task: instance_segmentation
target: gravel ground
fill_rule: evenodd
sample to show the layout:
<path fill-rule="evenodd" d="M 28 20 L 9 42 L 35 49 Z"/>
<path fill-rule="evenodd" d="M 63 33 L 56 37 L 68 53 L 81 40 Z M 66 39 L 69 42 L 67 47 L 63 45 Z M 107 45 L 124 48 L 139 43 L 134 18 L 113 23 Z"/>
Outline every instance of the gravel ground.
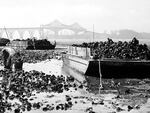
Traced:
<path fill-rule="evenodd" d="M 126 112 L 135 113 L 149 113 L 150 111 L 150 101 L 149 96 L 150 82 L 148 79 L 140 80 L 135 79 L 135 80 L 126 79 L 124 80 L 115 80 L 109 79 L 111 80 L 103 80 L 103 90 L 102 88 L 99 95 L 98 90 L 98 86 L 93 86 L 96 84 L 88 84 L 88 87 L 85 87 L 79 84 L 78 84 L 74 81 L 65 81 L 64 83 L 70 84 L 67 90 L 63 89 L 63 91 L 62 92 L 48 91 L 40 91 L 36 90 L 32 91 L 31 95 L 27 98 L 28 102 L 32 105 L 31 109 L 23 111 L 20 106 L 22 106 L 23 105 L 18 98 L 10 99 L 7 100 L 8 103 L 11 103 L 12 111 L 11 110 L 7 110 L 4 112 L 9 113 L 20 113 L 20 112 L 27 113 L 118 113 L 116 112 L 123 113 L 128 113 Z M 61 76 L 61 72 L 62 62 L 61 60 L 54 59 L 50 59 L 48 60 L 43 61 L 36 63 L 24 63 L 23 68 L 25 72 L 31 72 L 32 70 L 36 70 L 40 73 L 50 74 L 49 75 Z M 0 66 L 0 70 L 2 70 L 4 66 Z M 68 78 L 64 75 L 63 76 L 64 78 Z M 90 78 L 90 80 L 93 79 L 97 79 L 95 78 Z M 21 110 L 19 111 L 18 108 Z M 98 83 L 98 78 L 97 81 Z"/>

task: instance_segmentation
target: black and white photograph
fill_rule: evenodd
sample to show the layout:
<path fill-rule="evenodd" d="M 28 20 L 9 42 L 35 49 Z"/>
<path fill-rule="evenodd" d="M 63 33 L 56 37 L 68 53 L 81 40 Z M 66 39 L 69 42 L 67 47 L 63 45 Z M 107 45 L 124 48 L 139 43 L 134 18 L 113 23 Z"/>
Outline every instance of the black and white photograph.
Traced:
<path fill-rule="evenodd" d="M 150 0 L 0 0 L 0 113 L 150 113 Z"/>

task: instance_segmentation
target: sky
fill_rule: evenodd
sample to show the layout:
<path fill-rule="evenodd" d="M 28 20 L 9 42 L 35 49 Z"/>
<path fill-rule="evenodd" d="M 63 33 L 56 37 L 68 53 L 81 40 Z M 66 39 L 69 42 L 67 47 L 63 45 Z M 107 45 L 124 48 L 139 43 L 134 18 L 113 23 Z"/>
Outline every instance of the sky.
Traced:
<path fill-rule="evenodd" d="M 57 19 L 58 20 L 62 23 L 67 25 L 72 24 L 76 22 L 80 24 L 80 25 L 88 30 L 92 31 L 93 29 L 93 23 L 94 25 L 94 31 L 96 32 L 100 32 L 123 29 L 130 29 L 134 30 L 138 32 L 150 32 L 150 0 L 0 0 L 0 27 L 25 27 L 34 27 L 50 23 L 55 20 Z"/>

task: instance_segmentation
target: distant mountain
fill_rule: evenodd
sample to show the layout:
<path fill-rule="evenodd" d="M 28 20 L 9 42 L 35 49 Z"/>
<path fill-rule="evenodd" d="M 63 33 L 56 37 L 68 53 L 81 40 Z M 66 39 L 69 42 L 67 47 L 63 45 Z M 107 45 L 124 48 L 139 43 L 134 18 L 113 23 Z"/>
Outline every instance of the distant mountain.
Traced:
<path fill-rule="evenodd" d="M 63 41 L 69 40 L 67 41 L 71 42 L 70 38 L 71 39 L 75 41 L 77 41 L 77 40 L 81 42 L 98 41 L 104 41 L 108 39 L 106 38 L 110 38 L 114 40 L 115 41 L 129 41 L 133 39 L 135 37 L 142 43 L 146 43 L 150 44 L 150 33 L 142 32 L 137 32 L 133 30 L 127 29 L 123 29 L 116 31 L 111 31 L 111 33 L 105 33 L 107 32 L 101 33 L 94 32 L 94 33 L 91 31 L 87 31 L 87 29 L 83 27 L 81 27 L 78 23 L 74 23 L 70 25 L 68 25 L 64 24 L 57 20 L 54 20 L 54 21 L 48 24 L 42 26 L 45 27 L 52 28 L 54 31 L 56 27 L 56 30 L 61 29 L 59 30 L 66 29 L 73 30 L 73 31 L 78 34 L 72 35 L 70 35 L 66 36 L 68 35 L 57 36 L 59 35 L 53 36 L 54 37 L 52 38 L 57 40 L 57 38 L 60 40 L 65 40 Z"/>
<path fill-rule="evenodd" d="M 138 39 L 143 40 L 150 39 L 150 33 L 140 32 L 142 33 L 137 32 L 133 30 L 127 29 L 120 29 L 122 30 L 115 31 L 111 31 L 111 33 L 107 34 L 109 33 L 96 33 L 95 31 L 94 35 L 94 39 L 99 40 L 104 40 L 108 38 L 111 38 L 117 40 L 117 39 L 120 40 L 124 40 L 129 39 L 127 40 L 134 38 L 132 37 L 136 37 Z M 88 39 L 91 38 L 92 40 L 93 36 L 93 32 L 92 31 L 88 31 L 83 27 L 81 27 L 78 23 L 74 23 L 70 25 L 66 25 L 62 23 L 58 20 L 54 20 L 54 21 L 48 24 L 42 26 L 47 27 L 57 28 L 64 29 L 62 28 L 67 29 L 68 27 L 68 29 L 80 31 L 84 31 L 85 32 L 78 37 L 80 37 Z"/>
<path fill-rule="evenodd" d="M 70 25 L 66 25 L 62 23 L 58 20 L 54 20 L 54 21 L 48 24 L 42 26 L 45 27 L 53 28 L 62 29 L 62 28 L 67 29 L 67 28 L 70 29 L 82 31 L 85 31 L 86 29 L 82 27 L 77 23 L 75 23 Z"/>
<path fill-rule="evenodd" d="M 58 44 L 70 44 L 68 45 L 86 42 L 101 41 L 105 41 L 109 38 L 110 38 L 114 41 L 116 42 L 119 41 L 131 41 L 135 36 L 139 41 L 141 43 L 145 43 L 149 45 L 150 45 L 150 33 L 139 33 L 132 30 L 118 30 L 120 31 L 111 32 L 110 34 L 106 33 L 95 33 L 97 32 L 93 33 L 92 31 L 84 31 L 83 33 L 76 35 L 78 34 L 74 35 L 59 35 L 55 36 L 55 35 L 49 38 L 50 41 L 54 41 L 54 39 L 57 43 Z"/>
<path fill-rule="evenodd" d="M 123 30 L 113 31 L 109 34 L 107 33 L 96 33 L 95 31 L 94 35 L 92 31 L 87 31 L 79 37 L 81 37 L 87 39 L 91 39 L 91 41 L 104 41 L 108 39 L 106 38 L 110 38 L 114 40 L 115 41 L 120 41 L 118 40 L 125 41 L 129 41 L 133 39 L 135 36 L 141 43 L 145 43 L 150 44 L 150 33 L 146 33 L 144 32 L 140 33 L 132 30 L 124 29 Z"/>
<path fill-rule="evenodd" d="M 148 39 L 150 40 L 150 33 L 147 33 L 143 32 L 141 33 L 140 33 L 143 38 Z"/>
<path fill-rule="evenodd" d="M 86 30 L 86 29 L 82 27 L 77 23 L 75 23 L 69 26 L 72 28 L 82 30 Z"/>
<path fill-rule="evenodd" d="M 107 36 L 110 38 L 114 38 L 117 39 L 115 38 L 122 39 L 133 39 L 131 38 L 135 37 L 139 39 L 150 39 L 150 33 L 141 32 L 141 33 L 131 30 L 126 29 L 122 29 L 124 30 L 113 31 L 109 34 L 105 33 L 96 33 L 97 35 L 102 36 L 102 35 Z M 105 38 L 107 38 L 106 36 Z"/>
<path fill-rule="evenodd" d="M 114 38 L 125 39 L 133 39 L 131 38 L 135 37 L 139 39 L 142 39 L 143 38 L 142 34 L 132 30 L 125 29 L 123 30 L 115 31 L 111 32 L 110 37 Z"/>
<path fill-rule="evenodd" d="M 50 27 L 54 27 L 61 28 L 66 26 L 63 24 L 58 20 L 54 20 L 54 21 L 48 24 L 44 25 L 45 26 Z"/>

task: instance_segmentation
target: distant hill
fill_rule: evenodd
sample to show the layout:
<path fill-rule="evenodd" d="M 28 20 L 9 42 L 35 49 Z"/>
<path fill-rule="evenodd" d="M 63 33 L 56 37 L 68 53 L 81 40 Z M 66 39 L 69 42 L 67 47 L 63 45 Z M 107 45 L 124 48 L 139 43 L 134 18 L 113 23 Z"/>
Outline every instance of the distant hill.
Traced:
<path fill-rule="evenodd" d="M 48 40 L 54 41 L 55 39 L 57 42 L 64 43 L 70 43 L 68 44 L 75 43 L 91 42 L 94 41 L 104 41 L 108 39 L 106 38 L 110 38 L 113 39 L 115 41 L 129 41 L 133 39 L 135 36 L 140 42 L 141 43 L 146 43 L 150 45 L 150 33 L 142 32 L 137 32 L 133 30 L 127 29 L 123 29 L 116 31 L 111 31 L 111 33 L 105 33 L 107 32 L 101 33 L 94 32 L 94 33 L 91 31 L 87 31 L 87 29 L 83 27 L 81 27 L 78 23 L 74 23 L 70 25 L 68 25 L 64 24 L 57 20 L 54 20 L 54 21 L 48 24 L 42 26 L 44 27 L 51 28 L 55 31 L 56 28 L 56 32 L 59 28 L 60 30 L 63 29 L 67 29 L 72 30 L 80 34 L 70 35 L 65 35 L 67 34 L 62 35 L 48 36 Z M 79 33 L 79 32 L 83 32 L 84 33 Z"/>
<path fill-rule="evenodd" d="M 135 37 L 139 40 L 140 40 L 141 43 L 145 43 L 150 44 L 150 33 L 141 32 L 141 33 L 131 30 L 126 29 L 122 29 L 124 30 L 114 31 L 109 34 L 107 33 L 94 33 L 94 41 L 103 41 L 108 39 L 106 38 L 110 38 L 114 40 L 115 41 L 120 41 L 118 40 L 125 41 L 129 41 L 133 39 Z M 93 39 L 93 32 L 89 31 L 85 32 L 82 36 L 82 37 L 88 39 L 86 38 L 91 38 L 91 42 Z"/>
<path fill-rule="evenodd" d="M 61 43 L 65 44 L 69 44 L 80 43 L 86 42 L 101 41 L 106 41 L 108 37 L 109 38 L 110 38 L 114 41 L 131 41 L 135 36 L 140 42 L 141 43 L 145 43 L 149 45 L 150 45 L 150 33 L 139 33 L 135 31 L 131 30 L 118 30 L 120 31 L 116 31 L 109 33 L 111 34 L 105 33 L 96 33 L 95 31 L 94 35 L 92 31 L 85 31 L 84 33 L 77 35 L 64 35 L 54 36 L 48 39 L 48 40 L 53 41 L 55 40 L 57 42 L 63 44 Z"/>

